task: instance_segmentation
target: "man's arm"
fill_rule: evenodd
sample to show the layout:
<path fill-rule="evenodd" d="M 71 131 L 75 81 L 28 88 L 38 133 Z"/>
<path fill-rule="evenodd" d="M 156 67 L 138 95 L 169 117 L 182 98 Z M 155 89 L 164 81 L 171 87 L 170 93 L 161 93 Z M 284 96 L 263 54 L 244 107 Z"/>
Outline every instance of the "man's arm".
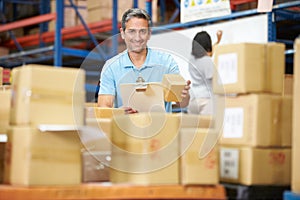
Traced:
<path fill-rule="evenodd" d="M 114 97 L 113 95 L 107 95 L 99 94 L 98 99 L 98 106 L 101 107 L 108 107 L 112 108 L 113 107 Z"/>
<path fill-rule="evenodd" d="M 98 98 L 98 107 L 106 107 L 113 108 L 114 96 L 112 95 L 99 95 Z M 129 107 L 122 107 L 124 110 L 126 114 L 130 114 L 137 113 L 138 111 L 133 109 Z"/>

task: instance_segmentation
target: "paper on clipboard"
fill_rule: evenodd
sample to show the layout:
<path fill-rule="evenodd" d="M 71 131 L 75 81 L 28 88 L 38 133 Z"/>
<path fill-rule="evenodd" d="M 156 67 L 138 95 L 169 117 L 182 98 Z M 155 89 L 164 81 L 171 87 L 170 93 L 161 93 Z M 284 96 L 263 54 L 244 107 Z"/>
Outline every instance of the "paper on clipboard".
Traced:
<path fill-rule="evenodd" d="M 163 87 L 160 83 L 153 82 L 149 83 L 143 83 L 143 88 L 145 88 L 141 91 L 138 90 L 140 83 L 120 84 L 120 89 L 123 105 L 123 106 L 127 106 L 132 108 L 138 111 L 139 112 L 165 112 L 164 97 L 164 92 Z"/>

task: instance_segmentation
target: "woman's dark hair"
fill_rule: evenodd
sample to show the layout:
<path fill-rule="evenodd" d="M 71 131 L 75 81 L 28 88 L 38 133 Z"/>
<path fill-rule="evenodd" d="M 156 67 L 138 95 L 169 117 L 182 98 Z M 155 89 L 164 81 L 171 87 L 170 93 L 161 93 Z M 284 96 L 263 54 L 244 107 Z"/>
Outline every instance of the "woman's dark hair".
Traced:
<path fill-rule="evenodd" d="M 202 32 L 198 32 L 195 36 L 192 43 L 192 50 L 191 54 L 197 58 L 200 58 L 208 54 L 206 53 L 212 51 L 212 44 L 210 35 L 205 31 L 200 31 Z"/>
<path fill-rule="evenodd" d="M 133 8 L 129 9 L 123 14 L 121 24 L 122 29 L 125 31 L 126 27 L 126 23 L 132 18 L 134 17 L 139 18 L 146 19 L 148 22 L 148 27 L 152 26 L 151 25 L 151 18 L 150 16 L 145 10 L 137 8 Z"/>

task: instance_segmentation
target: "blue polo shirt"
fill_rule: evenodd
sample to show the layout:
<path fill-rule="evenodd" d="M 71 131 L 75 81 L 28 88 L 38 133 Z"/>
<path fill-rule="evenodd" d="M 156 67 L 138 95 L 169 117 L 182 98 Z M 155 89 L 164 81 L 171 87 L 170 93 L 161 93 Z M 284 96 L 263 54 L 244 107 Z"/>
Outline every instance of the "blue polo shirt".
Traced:
<path fill-rule="evenodd" d="M 120 107 L 123 105 L 121 97 L 119 85 L 125 83 L 135 83 L 139 75 L 142 76 L 145 82 L 161 82 L 164 74 L 179 74 L 179 69 L 177 64 L 171 55 L 167 53 L 163 52 L 159 50 L 148 48 L 147 56 L 145 62 L 142 67 L 136 68 L 131 61 L 128 54 L 127 50 L 108 60 L 103 67 L 101 74 L 100 81 L 100 86 L 99 95 L 104 94 L 116 96 L 115 97 L 114 107 Z M 171 111 L 171 103 L 166 104 L 166 111 Z"/>

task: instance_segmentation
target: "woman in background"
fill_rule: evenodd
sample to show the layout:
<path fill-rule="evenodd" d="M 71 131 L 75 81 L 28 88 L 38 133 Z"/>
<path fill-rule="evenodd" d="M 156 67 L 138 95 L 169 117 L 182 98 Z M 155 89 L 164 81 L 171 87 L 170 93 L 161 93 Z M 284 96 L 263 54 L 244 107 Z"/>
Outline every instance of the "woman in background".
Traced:
<path fill-rule="evenodd" d="M 192 55 L 190 59 L 188 68 L 191 78 L 191 89 L 190 96 L 191 96 L 188 108 L 188 113 L 194 114 L 209 115 L 213 114 L 213 104 L 212 81 L 214 70 L 214 65 L 213 61 L 211 57 L 213 53 L 213 47 L 210 35 L 206 31 L 202 31 L 197 33 L 193 39 L 192 46 Z M 217 41 L 214 46 L 220 42 L 222 35 L 222 31 L 217 31 Z"/>

